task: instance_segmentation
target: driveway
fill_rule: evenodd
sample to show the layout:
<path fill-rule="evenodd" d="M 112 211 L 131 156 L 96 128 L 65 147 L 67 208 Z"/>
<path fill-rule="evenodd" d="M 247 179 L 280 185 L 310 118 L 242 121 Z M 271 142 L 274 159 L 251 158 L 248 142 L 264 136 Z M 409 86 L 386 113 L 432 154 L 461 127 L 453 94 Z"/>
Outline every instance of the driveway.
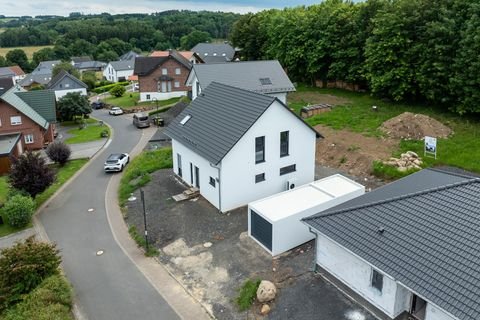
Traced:
<path fill-rule="evenodd" d="M 65 273 L 73 285 L 76 297 L 82 313 L 89 319 L 178 319 L 178 316 L 119 247 L 113 237 L 107 218 L 105 208 L 105 191 L 111 176 L 103 172 L 103 163 L 106 156 L 111 153 L 122 152 L 130 152 L 140 139 L 142 132 L 131 125 L 131 119 L 123 116 L 113 118 L 109 117 L 106 110 L 93 111 L 93 116 L 110 124 L 114 130 L 113 140 L 99 157 L 92 160 L 83 172 L 52 201 L 39 216 L 41 222 L 50 240 L 57 243 L 61 251 Z M 99 250 L 103 251 L 103 255 L 96 255 Z"/>
<path fill-rule="evenodd" d="M 376 319 L 356 303 L 343 294 L 321 276 L 311 271 L 314 259 L 313 241 L 292 250 L 288 253 L 273 258 L 247 235 L 247 211 L 245 207 L 234 210 L 223 215 L 202 197 L 176 203 L 171 197 L 182 192 L 185 188 L 176 178 L 171 170 L 167 169 L 153 173 L 151 182 L 144 187 L 147 217 L 148 235 L 151 243 L 161 249 L 160 260 L 181 283 L 218 319 L 258 319 L 261 305 L 255 305 L 250 312 L 239 312 L 233 302 L 238 289 L 245 280 L 259 278 L 273 281 L 279 289 L 278 296 L 271 305 L 272 311 L 267 318 L 276 319 L 372 320 Z M 127 220 L 128 224 L 135 225 L 141 234 L 144 229 L 143 211 L 140 203 L 130 203 L 128 207 Z"/>

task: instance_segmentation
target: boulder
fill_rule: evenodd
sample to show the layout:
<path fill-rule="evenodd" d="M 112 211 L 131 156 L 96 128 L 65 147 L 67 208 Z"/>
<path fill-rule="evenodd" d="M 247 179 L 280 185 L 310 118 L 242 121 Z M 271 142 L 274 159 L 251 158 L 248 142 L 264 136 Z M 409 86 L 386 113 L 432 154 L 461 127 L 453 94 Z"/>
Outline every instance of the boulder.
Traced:
<path fill-rule="evenodd" d="M 267 315 L 270 311 L 271 309 L 268 304 L 263 304 L 260 311 L 261 315 Z"/>
<path fill-rule="evenodd" d="M 407 154 L 411 157 L 416 158 L 416 159 L 419 158 L 418 154 L 412 151 L 407 151 L 406 154 Z"/>
<path fill-rule="evenodd" d="M 257 297 L 258 301 L 262 303 L 270 301 L 274 299 L 276 295 L 276 286 L 271 282 L 266 280 L 262 280 L 257 290 Z"/>

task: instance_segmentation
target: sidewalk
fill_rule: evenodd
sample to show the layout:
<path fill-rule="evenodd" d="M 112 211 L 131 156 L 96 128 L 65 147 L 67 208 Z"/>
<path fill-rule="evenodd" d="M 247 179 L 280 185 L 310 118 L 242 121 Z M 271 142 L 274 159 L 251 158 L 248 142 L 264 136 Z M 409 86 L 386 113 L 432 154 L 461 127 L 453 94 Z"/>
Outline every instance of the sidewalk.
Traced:
<path fill-rule="evenodd" d="M 180 284 L 165 268 L 159 261 L 153 258 L 146 257 L 143 252 L 129 235 L 127 227 L 119 207 L 117 193 L 122 174 L 119 174 L 112 177 L 108 185 L 105 200 L 107 216 L 113 235 L 116 241 L 125 253 L 144 275 L 147 279 L 182 319 L 203 320 L 211 319 L 205 309 L 191 296 L 187 292 Z M 132 158 L 141 153 L 158 128 L 151 127 L 148 129 L 144 129 L 142 137 L 140 141 L 131 153 Z"/>
<path fill-rule="evenodd" d="M 15 242 L 24 240 L 30 237 L 35 235 L 36 237 L 36 232 L 34 228 L 32 227 L 27 229 L 26 229 L 0 238 L 0 249 L 5 249 L 3 248 L 11 247 Z"/>

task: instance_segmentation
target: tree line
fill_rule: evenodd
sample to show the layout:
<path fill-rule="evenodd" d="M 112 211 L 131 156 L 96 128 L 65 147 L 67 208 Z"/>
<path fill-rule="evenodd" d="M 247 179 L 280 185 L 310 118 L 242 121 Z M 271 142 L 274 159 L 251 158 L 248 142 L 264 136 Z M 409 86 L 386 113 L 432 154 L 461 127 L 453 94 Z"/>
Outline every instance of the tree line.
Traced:
<path fill-rule="evenodd" d="M 479 1 L 459 0 L 368 0 L 360 3 L 338 0 L 328 0 L 316 5 L 267 11 L 242 16 L 234 25 L 230 38 L 235 46 L 241 47 L 243 58 L 248 60 L 267 59 L 278 59 L 294 79 L 312 83 L 316 80 L 334 81 L 338 80 L 363 85 L 375 95 L 397 101 L 411 100 L 427 102 L 442 106 L 458 113 L 480 112 L 480 5 Z"/>
<path fill-rule="evenodd" d="M 33 57 L 34 62 L 57 59 L 67 60 L 74 56 L 88 55 L 97 60 L 108 62 L 109 61 L 117 60 L 120 55 L 130 50 L 140 51 L 163 50 L 174 48 L 189 49 L 198 42 L 208 41 L 214 38 L 227 38 L 233 23 L 241 16 L 235 13 L 178 11 L 174 10 L 151 14 L 135 14 L 113 15 L 106 13 L 95 15 L 63 17 L 54 17 L 47 19 L 31 19 L 15 20 L 18 24 L 20 20 L 22 25 L 13 24 L 13 27 L 7 27 L 4 32 L 0 33 L 0 47 L 53 45 L 53 48 L 44 49 Z M 6 24 L 1 27 L 10 26 Z"/>

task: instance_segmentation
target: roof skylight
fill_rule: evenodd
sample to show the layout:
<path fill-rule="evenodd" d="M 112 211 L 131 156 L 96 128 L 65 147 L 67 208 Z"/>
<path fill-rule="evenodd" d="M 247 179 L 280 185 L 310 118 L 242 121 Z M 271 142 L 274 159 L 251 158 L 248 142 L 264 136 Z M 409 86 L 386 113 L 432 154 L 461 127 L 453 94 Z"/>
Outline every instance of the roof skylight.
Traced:
<path fill-rule="evenodd" d="M 180 122 L 181 125 L 185 125 L 191 118 L 192 116 L 190 115 L 186 115 Z"/>
<path fill-rule="evenodd" d="M 261 78 L 259 79 L 261 84 L 262 85 L 272 85 L 272 82 L 270 78 Z"/>

